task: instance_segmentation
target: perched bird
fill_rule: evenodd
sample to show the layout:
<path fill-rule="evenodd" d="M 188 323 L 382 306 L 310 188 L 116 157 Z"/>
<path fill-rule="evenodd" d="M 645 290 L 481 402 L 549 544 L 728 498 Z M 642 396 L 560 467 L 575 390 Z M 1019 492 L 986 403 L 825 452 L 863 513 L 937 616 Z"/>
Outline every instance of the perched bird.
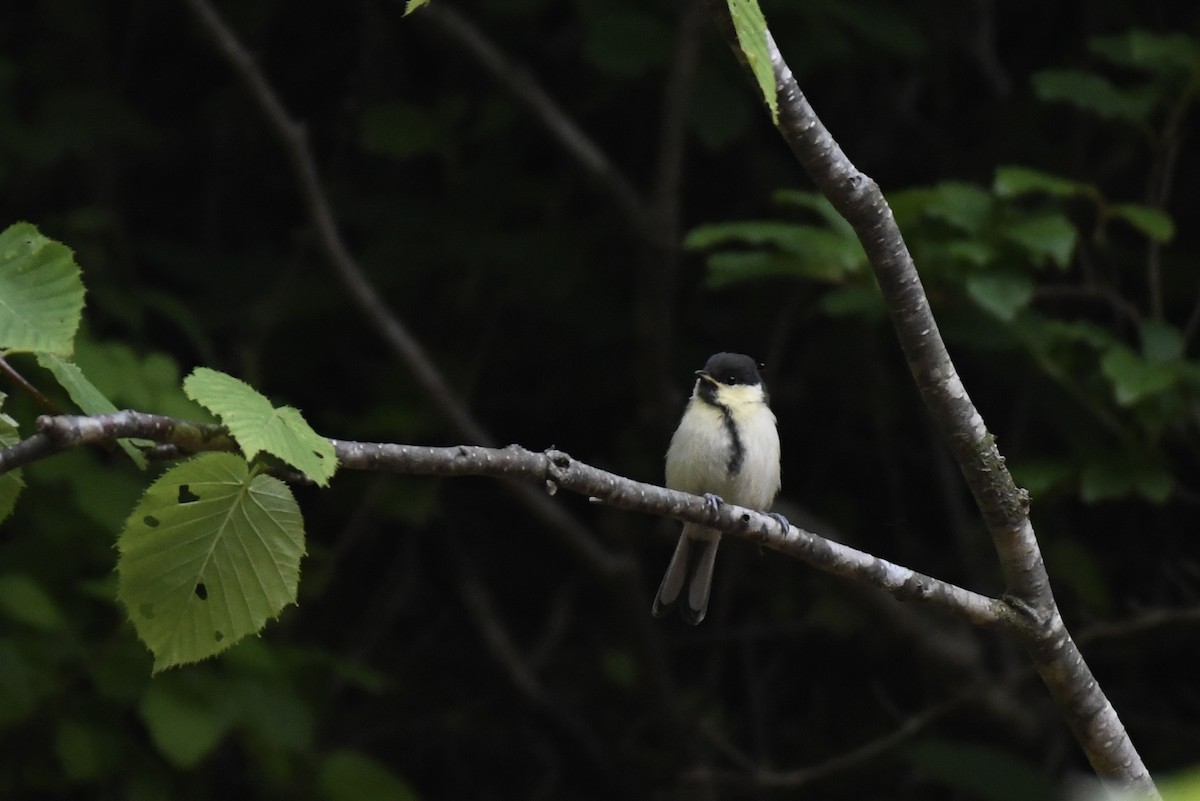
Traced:
<path fill-rule="evenodd" d="M 702 370 L 697 371 L 695 387 L 666 453 L 666 487 L 703 496 L 714 508 L 724 502 L 761 510 L 769 507 L 781 487 L 780 446 L 775 417 L 768 404 L 768 397 L 755 362 L 746 355 L 722 352 L 711 356 Z M 664 616 L 678 604 L 683 618 L 694 626 L 702 621 L 706 613 L 721 531 L 686 522 L 652 607 L 654 616 Z"/>

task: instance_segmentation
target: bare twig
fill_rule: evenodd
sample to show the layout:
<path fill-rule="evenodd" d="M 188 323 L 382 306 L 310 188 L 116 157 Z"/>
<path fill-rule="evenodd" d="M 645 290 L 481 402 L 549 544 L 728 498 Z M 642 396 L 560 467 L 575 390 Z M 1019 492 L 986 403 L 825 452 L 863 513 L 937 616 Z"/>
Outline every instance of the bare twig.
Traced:
<path fill-rule="evenodd" d="M 814 183 L 854 228 L 868 256 L 890 314 L 896 334 L 917 385 L 965 477 L 992 538 L 1006 584 L 1013 625 L 1008 631 L 1029 655 L 1097 774 L 1105 781 L 1152 798 L 1158 796 L 1154 783 L 1115 711 L 1092 674 L 1059 614 L 1029 515 L 1028 495 L 1016 486 L 990 432 L 970 398 L 948 354 L 910 254 L 878 185 L 853 165 L 807 101 L 769 31 L 763 31 L 775 78 L 779 131 Z M 725 0 L 704 0 L 728 44 L 742 63 L 747 64 Z"/>
<path fill-rule="evenodd" d="M 62 410 L 38 388 L 31 383 L 2 356 L 0 356 L 0 373 L 4 374 L 20 388 L 34 399 L 37 404 L 49 414 L 61 414 Z"/>

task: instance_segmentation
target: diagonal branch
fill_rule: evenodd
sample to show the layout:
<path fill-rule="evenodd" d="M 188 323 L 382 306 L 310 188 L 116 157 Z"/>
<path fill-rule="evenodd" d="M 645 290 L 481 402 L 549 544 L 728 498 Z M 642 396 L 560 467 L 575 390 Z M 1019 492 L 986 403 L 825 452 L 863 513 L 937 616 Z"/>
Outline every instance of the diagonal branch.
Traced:
<path fill-rule="evenodd" d="M 990 432 L 970 398 L 948 354 L 910 254 L 879 186 L 854 166 L 809 105 L 769 31 L 762 31 L 774 74 L 779 131 L 813 182 L 853 227 L 868 256 L 908 364 L 925 403 L 947 441 L 970 488 L 992 539 L 1008 589 L 1008 602 L 1014 613 L 1011 633 L 1025 649 L 1100 778 L 1150 797 L 1158 797 L 1153 781 L 1115 711 L 1092 674 L 1060 616 L 1030 519 L 1027 493 L 1016 486 Z M 724 38 L 743 65 L 748 65 L 725 0 L 704 0 Z"/>

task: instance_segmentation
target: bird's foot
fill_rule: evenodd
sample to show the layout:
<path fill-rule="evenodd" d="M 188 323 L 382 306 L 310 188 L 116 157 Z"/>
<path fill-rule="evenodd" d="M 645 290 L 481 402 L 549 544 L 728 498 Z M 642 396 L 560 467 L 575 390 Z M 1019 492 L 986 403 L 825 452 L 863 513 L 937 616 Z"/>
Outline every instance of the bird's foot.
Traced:
<path fill-rule="evenodd" d="M 704 493 L 702 496 L 709 510 L 714 513 L 719 510 L 721 506 L 726 502 L 719 496 L 711 493 Z"/>
<path fill-rule="evenodd" d="M 790 531 L 791 525 L 785 516 L 779 513 L 769 513 L 768 516 L 775 520 L 781 527 L 781 532 L 784 537 Z M 764 539 L 766 538 L 764 531 Z"/>

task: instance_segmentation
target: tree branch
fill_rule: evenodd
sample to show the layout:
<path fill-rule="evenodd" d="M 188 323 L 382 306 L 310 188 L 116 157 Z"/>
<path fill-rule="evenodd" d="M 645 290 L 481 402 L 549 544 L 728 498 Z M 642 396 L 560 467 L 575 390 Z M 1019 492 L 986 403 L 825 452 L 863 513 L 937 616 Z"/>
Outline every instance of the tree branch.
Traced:
<path fill-rule="evenodd" d="M 1028 494 L 1016 486 L 990 432 L 968 394 L 947 352 L 914 263 L 879 186 L 853 165 L 807 101 L 769 31 L 764 31 L 775 79 L 779 131 L 813 182 L 853 227 L 868 256 L 908 364 L 920 392 L 948 444 L 970 488 L 992 538 L 1006 583 L 1014 621 L 1013 633 L 1029 655 L 1100 778 L 1149 797 L 1158 797 L 1153 781 L 1112 706 L 1094 678 L 1059 614 L 1030 519 Z M 704 0 L 719 29 L 741 64 L 747 65 L 725 0 Z"/>
<path fill-rule="evenodd" d="M 704 498 L 633 480 L 583 463 L 554 448 L 537 453 L 513 444 L 501 449 L 466 445 L 442 447 L 332 440 L 340 468 L 450 477 L 487 476 L 538 485 L 551 495 L 561 489 L 586 496 L 593 503 L 709 526 L 799 559 L 822 570 L 877 587 L 900 599 L 916 601 L 983 626 L 1008 628 L 1013 625 L 1013 612 L 1007 603 L 917 572 L 794 526 L 784 531 L 774 516 L 728 503 L 714 510 Z M 128 410 L 94 416 L 40 416 L 37 421 L 39 434 L 0 452 L 0 473 L 73 447 L 109 442 L 124 438 L 142 439 L 190 450 L 237 450 L 236 444 L 221 427 Z"/>

